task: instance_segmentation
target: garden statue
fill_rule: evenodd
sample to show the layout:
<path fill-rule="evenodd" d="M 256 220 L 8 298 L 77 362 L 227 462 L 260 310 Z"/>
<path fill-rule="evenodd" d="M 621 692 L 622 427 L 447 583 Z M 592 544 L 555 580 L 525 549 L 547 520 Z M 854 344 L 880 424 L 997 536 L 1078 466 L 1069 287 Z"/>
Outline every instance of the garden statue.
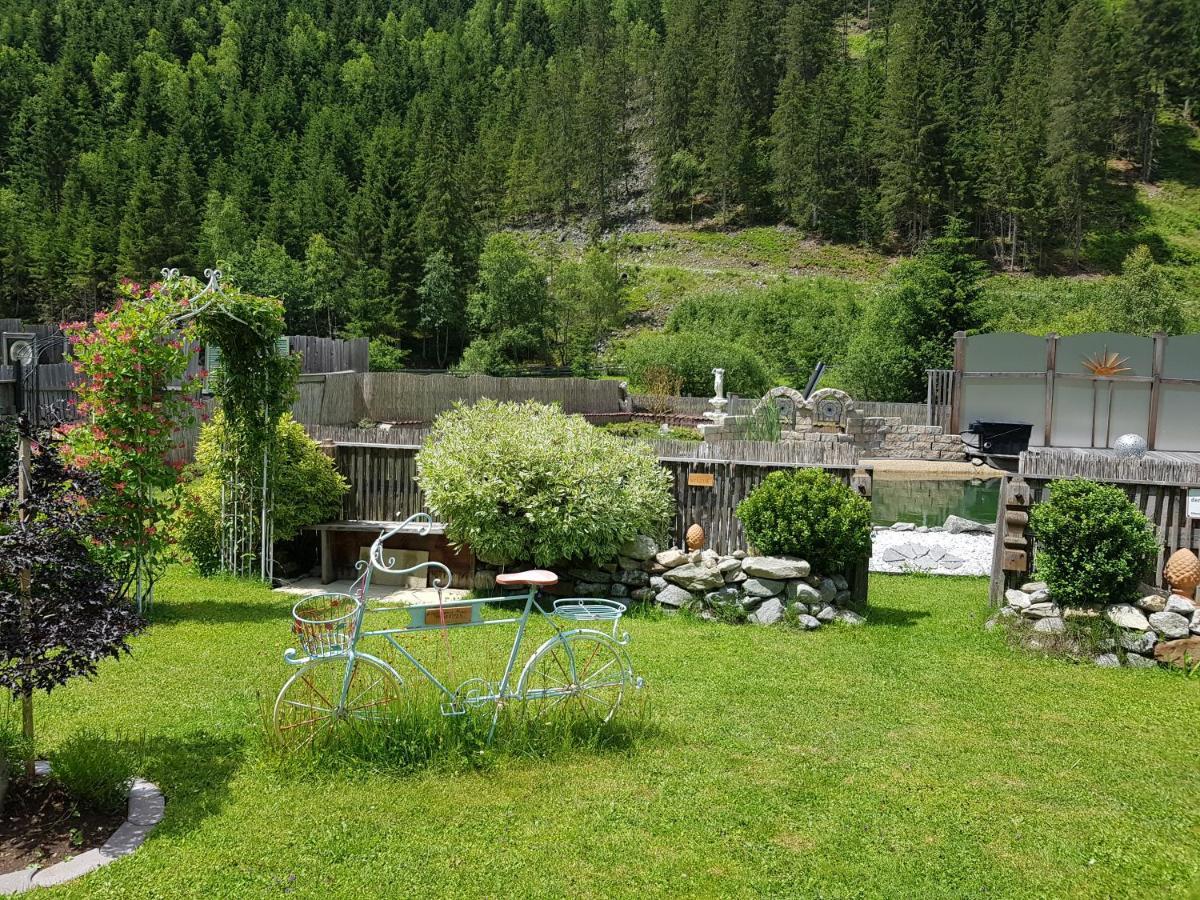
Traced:
<path fill-rule="evenodd" d="M 1118 457 L 1138 459 L 1144 457 L 1148 449 L 1146 440 L 1137 434 L 1131 433 L 1118 436 L 1113 445 L 1114 452 Z"/>
<path fill-rule="evenodd" d="M 711 371 L 714 376 L 714 399 L 724 399 L 724 369 L 720 368 L 715 368 Z"/>
<path fill-rule="evenodd" d="M 708 401 L 713 410 L 704 415 L 717 424 L 723 423 L 725 416 L 724 411 L 728 403 L 727 399 L 724 394 L 724 368 L 715 368 L 711 371 L 714 376 L 714 396 Z"/>
<path fill-rule="evenodd" d="M 1181 548 L 1173 553 L 1168 560 L 1164 569 L 1164 575 L 1173 593 L 1190 599 L 1194 598 L 1197 587 L 1200 586 L 1200 560 L 1194 552 L 1186 548 Z"/>

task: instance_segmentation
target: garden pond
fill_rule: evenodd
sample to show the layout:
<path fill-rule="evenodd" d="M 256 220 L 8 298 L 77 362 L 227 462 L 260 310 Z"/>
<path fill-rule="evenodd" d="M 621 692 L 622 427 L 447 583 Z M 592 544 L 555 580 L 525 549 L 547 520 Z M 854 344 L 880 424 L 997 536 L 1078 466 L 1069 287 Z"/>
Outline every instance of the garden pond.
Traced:
<path fill-rule="evenodd" d="M 872 502 L 872 520 L 877 525 L 890 525 L 897 522 L 911 522 L 917 525 L 935 526 L 943 524 L 950 514 L 985 523 L 993 523 L 996 519 L 1001 481 L 999 477 L 982 479 L 945 477 L 937 478 L 910 478 L 901 473 L 881 473 L 874 478 Z"/>

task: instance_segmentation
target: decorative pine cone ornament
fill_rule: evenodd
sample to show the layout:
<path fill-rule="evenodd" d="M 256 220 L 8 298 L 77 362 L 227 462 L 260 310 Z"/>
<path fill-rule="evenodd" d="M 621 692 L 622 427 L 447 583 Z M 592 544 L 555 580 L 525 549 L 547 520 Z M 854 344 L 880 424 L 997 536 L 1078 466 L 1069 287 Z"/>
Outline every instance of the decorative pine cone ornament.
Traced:
<path fill-rule="evenodd" d="M 1172 554 L 1165 565 L 1164 574 L 1174 593 L 1189 598 L 1193 597 L 1200 582 L 1200 558 L 1189 549 L 1181 548 Z"/>
<path fill-rule="evenodd" d="M 688 529 L 686 533 L 686 544 L 689 551 L 701 550 L 705 545 L 706 539 L 705 532 L 701 525 L 697 524 L 692 524 Z"/>

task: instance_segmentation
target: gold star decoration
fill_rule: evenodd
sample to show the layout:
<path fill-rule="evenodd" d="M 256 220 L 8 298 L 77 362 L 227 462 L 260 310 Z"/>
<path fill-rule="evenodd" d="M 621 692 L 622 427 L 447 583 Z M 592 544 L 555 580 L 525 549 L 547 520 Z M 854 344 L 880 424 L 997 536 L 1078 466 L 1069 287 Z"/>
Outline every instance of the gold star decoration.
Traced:
<path fill-rule="evenodd" d="M 1108 377 L 1131 371 L 1130 367 L 1125 365 L 1128 361 L 1128 357 L 1122 357 L 1116 351 L 1111 352 L 1105 347 L 1104 351 L 1084 359 L 1083 366 L 1093 375 L 1099 377 Z"/>

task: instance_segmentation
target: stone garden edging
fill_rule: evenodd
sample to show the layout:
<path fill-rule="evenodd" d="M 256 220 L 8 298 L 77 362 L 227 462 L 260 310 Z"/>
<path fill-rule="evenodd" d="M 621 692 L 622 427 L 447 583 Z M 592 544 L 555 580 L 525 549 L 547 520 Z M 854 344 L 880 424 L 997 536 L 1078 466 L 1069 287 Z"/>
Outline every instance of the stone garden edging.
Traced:
<path fill-rule="evenodd" d="M 90 850 L 42 869 L 27 868 L 0 875 L 0 895 L 18 894 L 40 887 L 49 887 L 76 879 L 135 851 L 146 839 L 164 816 L 165 798 L 156 785 L 141 778 L 135 778 L 130 787 L 126 820 L 101 847 Z M 51 771 L 47 761 L 37 761 L 36 768 L 38 775 L 47 775 Z"/>

